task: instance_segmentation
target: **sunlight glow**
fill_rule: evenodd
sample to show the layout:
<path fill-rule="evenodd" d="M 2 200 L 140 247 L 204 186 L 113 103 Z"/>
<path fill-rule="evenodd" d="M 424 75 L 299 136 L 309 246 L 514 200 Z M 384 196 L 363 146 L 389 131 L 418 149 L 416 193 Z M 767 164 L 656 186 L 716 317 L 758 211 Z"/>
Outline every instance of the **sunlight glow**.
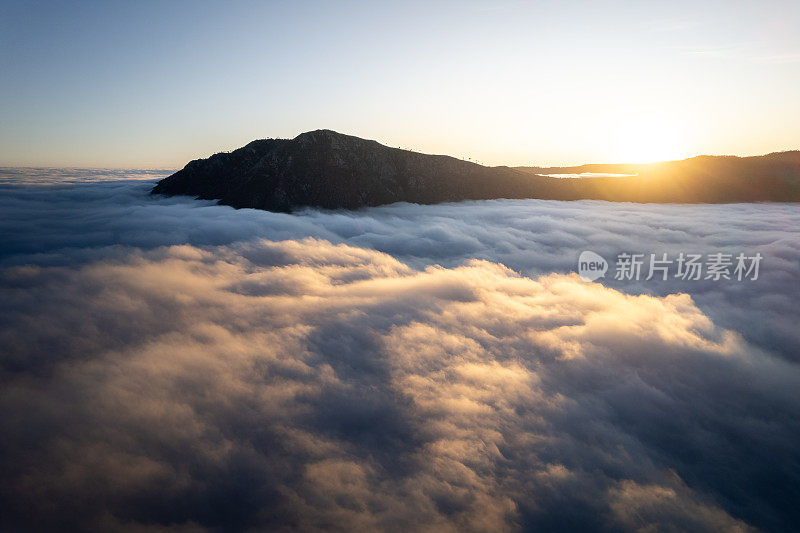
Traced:
<path fill-rule="evenodd" d="M 687 127 L 676 120 L 657 112 L 636 113 L 615 123 L 610 138 L 612 145 L 609 160 L 622 162 L 639 164 L 681 159 L 695 155 L 691 152 L 686 131 Z"/>
<path fill-rule="evenodd" d="M 536 174 L 537 176 L 566 179 L 569 178 L 596 178 L 619 177 L 632 177 L 637 175 L 635 174 L 605 173 L 586 172 L 581 173 L 566 173 L 544 174 Z"/>

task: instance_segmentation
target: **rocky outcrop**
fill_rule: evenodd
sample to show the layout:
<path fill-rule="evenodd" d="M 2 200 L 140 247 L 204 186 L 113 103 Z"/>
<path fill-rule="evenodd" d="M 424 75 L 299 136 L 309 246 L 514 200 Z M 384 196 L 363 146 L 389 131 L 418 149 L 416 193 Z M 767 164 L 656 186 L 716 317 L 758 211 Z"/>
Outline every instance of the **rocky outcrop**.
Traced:
<path fill-rule="evenodd" d="M 256 140 L 239 149 L 190 162 L 181 170 L 159 182 L 151 193 L 170 195 L 189 195 L 204 199 L 217 199 L 220 203 L 238 208 L 255 208 L 287 212 L 302 206 L 349 209 L 403 201 L 423 204 L 474 199 L 512 198 L 536 198 L 569 200 L 590 198 L 617 201 L 664 202 L 800 201 L 800 157 L 796 151 L 753 158 L 699 158 L 655 165 L 625 165 L 627 174 L 636 169 L 638 176 L 621 178 L 550 178 L 537 175 L 556 169 L 488 167 L 446 156 L 422 154 L 385 146 L 373 141 L 325 130 L 317 130 L 289 139 Z M 562 172 L 602 171 L 610 173 L 614 170 L 592 170 L 587 166 L 557 169 Z"/>

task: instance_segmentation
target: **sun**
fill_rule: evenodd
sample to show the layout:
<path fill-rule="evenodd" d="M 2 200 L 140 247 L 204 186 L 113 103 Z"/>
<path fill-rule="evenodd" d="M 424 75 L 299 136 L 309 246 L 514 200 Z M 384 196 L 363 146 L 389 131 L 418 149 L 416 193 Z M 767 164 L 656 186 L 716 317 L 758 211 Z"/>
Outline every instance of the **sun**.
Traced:
<path fill-rule="evenodd" d="M 618 162 L 639 164 L 679 159 L 689 157 L 688 148 L 688 136 L 685 129 L 679 121 L 663 114 L 650 112 L 652 113 L 638 113 L 615 121 L 609 140 L 612 144 L 611 150 L 613 154 L 612 160 Z"/>

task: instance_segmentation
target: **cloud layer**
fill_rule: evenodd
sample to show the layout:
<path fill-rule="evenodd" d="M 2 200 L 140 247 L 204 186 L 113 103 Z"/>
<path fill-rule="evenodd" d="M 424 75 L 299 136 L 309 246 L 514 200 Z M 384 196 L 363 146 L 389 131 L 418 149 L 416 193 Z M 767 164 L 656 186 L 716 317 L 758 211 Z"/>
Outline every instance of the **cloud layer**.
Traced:
<path fill-rule="evenodd" d="M 602 530 L 782 530 L 800 520 L 794 504 L 800 497 L 798 438 L 800 398 L 790 299 L 795 295 L 797 206 L 611 206 L 603 203 L 491 202 L 423 207 L 399 205 L 355 213 L 307 212 L 297 216 L 241 211 L 177 199 L 149 199 L 140 185 L 110 180 L 90 185 L 9 185 L 3 190 L 0 226 L 6 243 L 0 280 L 5 304 L 0 312 L 0 469 L 0 526 L 91 530 L 319 528 L 409 530 L 597 529 Z M 572 271 L 579 251 L 674 249 L 686 246 L 761 250 L 773 262 L 759 283 L 685 285 L 690 295 L 670 283 L 608 286 L 581 282 Z M 754 301 L 764 329 L 741 327 L 756 311 L 730 308 L 737 297 Z"/>
<path fill-rule="evenodd" d="M 574 272 L 580 252 L 591 249 L 611 261 L 620 253 L 669 253 L 673 258 L 679 253 L 760 253 L 764 256 L 759 280 L 753 282 L 657 281 L 641 282 L 602 280 L 605 285 L 630 293 L 644 293 L 660 296 L 686 291 L 715 323 L 743 334 L 750 341 L 791 360 L 800 361 L 800 308 L 794 304 L 800 299 L 800 211 L 797 204 L 669 205 L 617 204 L 593 201 L 565 202 L 526 200 L 502 200 L 426 206 L 399 204 L 350 212 L 305 211 L 295 216 L 248 209 L 238 210 L 184 197 L 149 197 L 152 181 L 141 180 L 155 171 L 95 171 L 84 179 L 81 171 L 0 169 L 0 267 L 18 264 L 68 265 L 127 253 L 127 247 L 150 248 L 171 244 L 218 245 L 261 238 L 281 240 L 311 237 L 382 251 L 418 269 L 436 263 L 450 268 L 474 258 L 498 262 L 528 276 Z"/>

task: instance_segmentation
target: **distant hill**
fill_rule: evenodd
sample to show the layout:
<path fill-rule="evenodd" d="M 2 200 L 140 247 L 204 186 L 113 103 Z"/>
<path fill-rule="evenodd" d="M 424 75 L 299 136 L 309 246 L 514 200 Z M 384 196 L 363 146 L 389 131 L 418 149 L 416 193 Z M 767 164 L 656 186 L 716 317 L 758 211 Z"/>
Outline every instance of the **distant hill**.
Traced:
<path fill-rule="evenodd" d="M 293 139 L 256 140 L 234 151 L 192 161 L 181 170 L 159 182 L 151 193 L 170 195 L 189 195 L 204 199 L 217 199 L 222 204 L 240 208 L 248 207 L 287 212 L 302 206 L 349 209 L 403 201 L 426 204 L 450 201 L 504 198 L 533 198 L 566 200 L 589 199 L 638 202 L 718 203 L 763 201 L 800 202 L 800 151 L 775 153 L 757 157 L 701 156 L 684 160 L 644 165 L 585 165 L 574 167 L 488 167 L 447 156 L 423 154 L 384 146 L 377 142 L 326 130 L 317 130 L 301 134 Z M 538 174 L 577 174 L 581 173 L 637 174 L 629 177 L 555 178 Z"/>

